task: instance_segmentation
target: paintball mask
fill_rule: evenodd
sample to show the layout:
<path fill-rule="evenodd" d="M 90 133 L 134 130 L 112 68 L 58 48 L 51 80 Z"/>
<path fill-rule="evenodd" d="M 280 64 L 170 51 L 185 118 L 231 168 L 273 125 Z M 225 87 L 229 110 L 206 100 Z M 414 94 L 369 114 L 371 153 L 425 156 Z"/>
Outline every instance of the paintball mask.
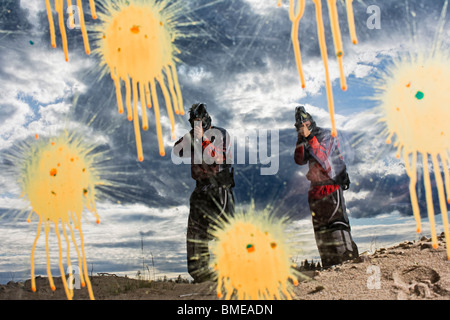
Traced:
<path fill-rule="evenodd" d="M 301 127 L 302 123 L 307 122 L 305 121 L 310 121 L 311 125 L 307 128 L 312 132 L 316 127 L 316 126 L 315 122 L 310 114 L 306 112 L 304 106 L 297 106 L 295 110 L 295 117 L 296 123 L 295 121 L 295 126 L 297 130 Z"/>
<path fill-rule="evenodd" d="M 204 131 L 208 130 L 210 128 L 211 124 L 211 118 L 206 109 L 206 104 L 202 103 L 195 103 L 197 104 L 193 104 L 189 111 L 189 121 L 193 129 L 196 119 L 200 119 L 202 122 L 202 127 Z"/>

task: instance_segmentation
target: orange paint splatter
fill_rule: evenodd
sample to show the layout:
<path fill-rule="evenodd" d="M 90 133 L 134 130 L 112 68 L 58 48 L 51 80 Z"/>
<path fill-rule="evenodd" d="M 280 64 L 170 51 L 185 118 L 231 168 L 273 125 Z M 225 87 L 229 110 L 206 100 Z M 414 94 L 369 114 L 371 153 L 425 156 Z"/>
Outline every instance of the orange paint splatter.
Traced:
<path fill-rule="evenodd" d="M 220 299 L 225 293 L 225 299 L 231 299 L 234 293 L 238 299 L 292 299 L 293 294 L 290 279 L 294 285 L 298 284 L 297 278 L 302 275 L 292 268 L 291 255 L 291 248 L 286 238 L 284 220 L 270 217 L 268 211 L 256 212 L 252 208 L 248 213 L 237 213 L 232 217 L 227 217 L 228 222 L 221 222 L 217 228 L 211 232 L 216 239 L 211 249 L 214 257 L 210 264 L 217 276 L 217 295 Z"/>
<path fill-rule="evenodd" d="M 400 158 L 402 153 L 407 173 L 410 179 L 409 189 L 413 211 L 417 226 L 417 232 L 421 232 L 421 221 L 416 190 L 417 174 L 416 170 L 418 153 L 422 154 L 423 175 L 433 248 L 438 246 L 434 215 L 434 209 L 429 169 L 429 159 L 433 167 L 447 246 L 447 254 L 450 260 L 450 237 L 447 204 L 450 198 L 450 179 L 448 154 L 450 150 L 449 128 L 448 121 L 450 114 L 448 107 L 448 101 L 450 101 L 450 85 L 447 78 L 450 73 L 450 59 L 447 54 L 437 52 L 432 55 L 421 53 L 410 59 L 404 58 L 394 63 L 380 86 L 380 96 L 381 108 L 388 131 L 388 137 L 387 142 L 391 142 L 391 138 L 395 135 L 397 140 L 395 145 L 398 149 L 396 157 Z M 444 179 L 441 174 L 441 166 L 443 167 Z M 445 195 L 444 184 L 447 191 L 447 196 Z M 415 79 L 413 84 L 408 79 Z"/>
<path fill-rule="evenodd" d="M 36 237 L 32 246 L 31 259 L 31 290 L 36 291 L 34 264 L 37 242 L 43 228 L 45 233 L 45 247 L 47 259 L 47 273 L 51 290 L 56 289 L 51 272 L 49 254 L 49 231 L 54 228 L 58 241 L 59 253 L 59 266 L 65 291 L 68 299 L 72 299 L 74 291 L 68 288 L 63 265 L 61 231 L 68 246 L 69 246 L 69 233 L 77 253 L 82 286 L 88 286 L 90 299 L 94 298 L 88 274 L 84 250 L 84 244 L 81 220 L 82 211 L 88 210 L 99 220 L 95 204 L 96 186 L 101 183 L 95 165 L 96 155 L 93 151 L 95 146 L 88 146 L 77 136 L 65 133 L 51 140 L 44 138 L 24 148 L 19 180 L 24 199 L 28 200 L 32 209 L 27 220 L 29 223 L 32 214 L 36 214 L 39 218 Z M 78 231 L 80 240 L 79 245 L 75 239 L 74 228 Z M 71 264 L 69 250 L 67 250 L 67 260 L 69 267 Z"/>
<path fill-rule="evenodd" d="M 172 139 L 175 139 L 175 126 L 174 113 L 184 115 L 183 103 L 175 65 L 175 54 L 179 52 L 173 43 L 179 35 L 175 27 L 175 21 L 180 12 L 171 9 L 166 0 L 157 2 L 150 1 L 146 2 L 135 0 L 130 1 L 104 2 L 105 12 L 99 15 L 103 23 L 96 28 L 100 45 L 96 52 L 101 58 L 101 65 L 111 76 L 115 85 L 118 111 L 121 115 L 124 111 L 121 88 L 124 84 L 126 93 L 125 102 L 128 120 L 133 121 L 138 161 L 144 160 L 140 128 L 145 131 L 149 128 L 148 122 L 147 109 L 153 107 L 154 111 L 160 156 L 165 156 L 160 118 L 160 108 L 157 94 L 157 83 L 162 93 L 171 125 Z M 139 120 L 139 109 L 141 113 L 142 125 Z"/>

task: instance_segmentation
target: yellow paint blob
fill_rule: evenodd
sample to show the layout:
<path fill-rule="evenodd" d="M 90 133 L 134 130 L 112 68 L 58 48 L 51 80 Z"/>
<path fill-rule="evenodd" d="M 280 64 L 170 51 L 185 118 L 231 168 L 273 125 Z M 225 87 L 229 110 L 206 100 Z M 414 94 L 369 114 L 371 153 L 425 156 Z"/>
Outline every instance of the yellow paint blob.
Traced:
<path fill-rule="evenodd" d="M 84 242 L 81 221 L 81 217 L 84 210 L 91 211 L 99 224 L 99 217 L 95 206 L 96 185 L 101 184 L 94 164 L 96 155 L 92 147 L 86 146 L 81 139 L 73 134 L 65 133 L 52 139 L 41 138 L 28 146 L 28 150 L 23 150 L 24 159 L 20 172 L 19 181 L 24 198 L 28 200 L 32 209 L 28 221 L 31 222 L 31 215 L 36 214 L 39 218 L 36 237 L 32 246 L 31 261 L 31 272 L 32 290 L 36 291 L 34 268 L 34 263 L 36 247 L 42 228 L 44 229 L 46 240 L 47 272 L 52 290 L 56 290 L 51 273 L 49 254 L 49 233 L 52 227 L 57 235 L 59 250 L 59 266 L 66 294 L 69 300 L 73 298 L 73 290 L 68 288 L 63 265 L 61 230 L 67 246 L 67 264 L 71 265 L 69 249 L 70 237 L 77 253 L 82 287 L 87 286 L 90 298 L 94 298 L 88 275 L 84 249 Z M 74 228 L 79 234 L 80 244 L 76 243 Z"/>
<path fill-rule="evenodd" d="M 172 139 L 175 139 L 175 128 L 174 113 L 184 115 L 183 103 L 175 65 L 175 55 L 178 51 L 173 42 L 175 41 L 178 35 L 174 27 L 176 18 L 176 11 L 171 11 L 167 1 L 143 1 L 135 0 L 125 1 L 121 0 L 114 3 L 104 2 L 105 13 L 98 13 L 102 24 L 96 28 L 100 47 L 96 51 L 101 58 L 101 65 L 111 76 L 114 82 L 119 113 L 123 114 L 124 110 L 121 88 L 124 84 L 126 93 L 125 101 L 128 120 L 133 121 L 136 141 L 137 153 L 139 161 L 144 160 L 140 128 L 148 130 L 147 108 L 153 107 L 155 115 L 156 129 L 158 139 L 160 156 L 165 156 L 160 119 L 161 114 L 158 100 L 157 83 L 162 92 L 165 102 L 172 129 Z M 140 102 L 140 109 L 142 117 L 142 126 L 139 122 L 138 102 Z"/>
<path fill-rule="evenodd" d="M 328 58 L 322 14 L 322 4 L 321 0 L 313 0 L 316 10 L 316 17 L 319 43 L 325 70 L 326 86 L 327 97 L 333 136 L 337 136 L 337 132 L 334 115 L 334 102 L 328 64 Z M 292 23 L 292 30 L 291 35 L 297 67 L 300 78 L 302 88 L 306 87 L 303 71 L 300 47 L 298 36 L 299 23 L 304 13 L 305 5 L 305 0 L 290 0 L 289 9 L 289 16 Z M 336 56 L 339 65 L 341 88 L 343 91 L 347 90 L 347 85 L 344 73 L 343 61 L 344 53 L 342 42 L 337 9 L 336 0 L 327 0 L 330 21 Z M 350 34 L 353 44 L 357 44 L 353 12 L 352 0 L 346 0 L 346 7 Z M 283 0 L 278 0 L 278 6 L 281 6 Z"/>
<path fill-rule="evenodd" d="M 61 35 L 63 51 L 64 51 L 66 61 L 69 61 L 68 48 L 67 36 L 65 26 L 66 20 L 64 16 L 64 11 L 63 0 L 55 0 L 55 9 L 57 13 L 58 17 L 58 23 Z M 89 55 L 91 51 L 85 23 L 82 2 L 81 0 L 77 0 L 77 12 L 81 30 L 86 53 Z M 56 44 L 55 29 L 53 17 L 52 8 L 49 0 L 45 0 L 46 4 L 46 8 L 50 31 L 51 44 L 53 48 L 56 48 Z M 94 0 L 89 0 L 90 4 L 91 12 L 93 19 L 97 19 L 97 17 Z M 74 19 L 73 13 L 70 13 L 68 19 L 70 28 L 74 28 Z M 67 8 L 72 7 L 72 0 L 67 0 Z"/>
<path fill-rule="evenodd" d="M 267 211 L 257 212 L 253 209 L 246 213 L 238 213 L 233 217 L 227 218 L 228 222 L 224 222 L 211 233 L 216 239 L 213 243 L 211 250 L 213 254 L 211 261 L 211 266 L 217 275 L 217 294 L 219 298 L 231 299 L 234 291 L 238 299 L 293 299 L 292 283 L 298 285 L 298 277 L 302 275 L 293 268 L 291 259 L 292 251 L 285 233 L 285 220 L 271 217 Z"/>
<path fill-rule="evenodd" d="M 449 123 L 450 113 L 448 106 L 450 99 L 450 84 L 447 79 L 450 72 L 450 58 L 442 54 L 438 53 L 431 56 L 420 54 L 416 57 L 400 59 L 394 63 L 386 75 L 380 88 L 380 99 L 382 111 L 388 131 L 387 143 L 393 143 L 397 148 L 397 157 L 401 157 L 402 151 L 407 173 L 410 179 L 409 187 L 414 216 L 417 223 L 417 232 L 421 232 L 421 223 L 416 190 L 417 174 L 417 157 L 420 152 L 423 162 L 423 174 L 428 214 L 431 229 L 432 243 L 435 249 L 438 245 L 435 224 L 429 165 L 430 158 L 433 168 L 447 245 L 447 253 L 450 260 L 450 236 L 446 202 L 450 203 L 450 176 L 449 171 L 450 129 Z M 441 175 L 442 170 L 444 174 L 444 180 Z M 445 197 L 444 182 L 447 195 Z M 392 140 L 395 134 L 396 141 Z"/>

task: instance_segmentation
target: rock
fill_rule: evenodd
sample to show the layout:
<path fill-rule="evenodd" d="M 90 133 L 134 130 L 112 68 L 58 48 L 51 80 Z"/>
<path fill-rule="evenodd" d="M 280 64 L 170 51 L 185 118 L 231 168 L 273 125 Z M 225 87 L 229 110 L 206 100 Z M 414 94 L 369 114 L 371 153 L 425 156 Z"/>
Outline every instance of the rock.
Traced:
<path fill-rule="evenodd" d="M 416 284 L 412 286 L 411 291 L 415 293 L 418 296 L 425 298 L 432 298 L 433 296 L 431 291 L 429 287 L 424 283 L 416 283 Z"/>
<path fill-rule="evenodd" d="M 421 249 L 419 250 L 430 249 L 432 248 L 432 244 L 428 242 L 426 243 L 421 243 L 419 247 Z"/>
<path fill-rule="evenodd" d="M 321 285 L 317 285 L 315 289 L 307 293 L 310 294 L 314 294 L 319 292 L 325 289 L 325 287 Z"/>
<path fill-rule="evenodd" d="M 398 246 L 401 248 L 407 248 L 411 247 L 412 244 L 413 246 L 413 242 L 409 241 L 406 241 L 402 243 Z"/>

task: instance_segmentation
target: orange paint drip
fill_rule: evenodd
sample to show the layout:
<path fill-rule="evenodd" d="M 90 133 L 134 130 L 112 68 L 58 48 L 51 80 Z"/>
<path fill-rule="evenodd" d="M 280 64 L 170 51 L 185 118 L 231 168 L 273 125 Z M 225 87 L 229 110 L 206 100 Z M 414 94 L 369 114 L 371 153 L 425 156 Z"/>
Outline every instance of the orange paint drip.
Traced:
<path fill-rule="evenodd" d="M 319 43 L 323 62 L 325 70 L 325 74 L 326 88 L 329 110 L 331 123 L 331 135 L 335 137 L 337 136 L 336 126 L 334 116 L 334 102 L 331 83 L 329 73 L 328 60 L 327 47 L 326 45 L 324 27 L 322 17 L 322 6 L 320 0 L 313 0 L 316 8 L 316 17 L 318 32 Z"/>
<path fill-rule="evenodd" d="M 51 44 L 53 48 L 56 48 L 55 31 L 54 23 L 53 18 L 52 11 L 49 0 L 46 0 L 46 7 L 49 25 L 50 30 Z"/>
<path fill-rule="evenodd" d="M 434 209 L 431 189 L 431 185 L 428 166 L 428 157 L 424 154 L 423 160 L 424 182 L 426 198 L 427 207 L 428 213 L 428 217 L 430 222 L 431 234 L 432 243 L 433 247 L 437 247 L 437 236 L 435 228 Z"/>
<path fill-rule="evenodd" d="M 155 126 L 160 155 L 165 155 L 160 117 L 161 117 L 158 98 L 158 88 L 161 90 L 170 122 L 172 139 L 175 139 L 175 119 L 174 114 L 184 114 L 183 103 L 175 66 L 175 53 L 179 52 L 173 43 L 178 35 L 175 29 L 176 13 L 172 11 L 166 0 L 155 3 L 145 3 L 141 1 L 132 0 L 130 1 L 120 1 L 113 5 L 108 2 L 104 1 L 105 13 L 100 13 L 100 19 L 104 22 L 96 28 L 100 45 L 96 51 L 102 60 L 101 66 L 111 73 L 111 77 L 114 81 L 119 113 L 123 113 L 123 104 L 120 92 L 122 83 L 124 83 L 126 92 L 125 101 L 128 121 L 134 121 L 134 129 L 136 141 L 137 153 L 139 161 L 144 160 L 140 130 L 149 130 L 147 109 L 153 108 L 155 117 Z M 139 107 L 142 118 L 142 125 L 139 125 Z"/>
<path fill-rule="evenodd" d="M 180 97 L 182 95 L 180 94 L 175 92 L 175 91 L 179 92 L 179 86 L 178 84 L 178 89 L 176 89 L 174 83 L 172 75 L 172 66 L 165 66 L 165 72 L 168 82 L 170 94 L 172 96 L 176 96 Z M 184 110 L 180 110 L 179 104 L 180 105 L 182 109 L 182 101 L 179 101 L 179 99 L 173 101 L 174 108 L 175 114 L 179 115 L 180 113 L 184 114 Z"/>
<path fill-rule="evenodd" d="M 126 95 L 126 103 L 127 115 L 128 121 L 132 121 L 133 117 L 132 115 L 131 100 L 131 91 L 130 80 L 128 77 L 125 81 Z"/>
<path fill-rule="evenodd" d="M 346 0 L 346 9 L 347 13 L 349 30 L 350 36 L 352 40 L 352 43 L 356 45 L 358 42 L 355 27 L 354 17 L 353 8 L 353 0 Z"/>
<path fill-rule="evenodd" d="M 408 153 L 404 152 L 404 158 L 406 171 L 410 179 L 409 188 L 412 206 L 413 212 L 416 222 L 416 232 L 419 233 L 421 232 L 421 219 L 416 190 L 417 175 L 416 173 L 417 157 L 417 153 L 415 152 L 412 153 L 412 159 L 410 164 L 409 160 Z"/>
<path fill-rule="evenodd" d="M 118 110 L 119 114 L 123 114 L 124 110 L 122 97 L 121 90 L 120 79 L 114 73 L 116 72 L 112 71 L 111 74 L 111 76 L 114 82 L 116 90 L 116 99 L 118 103 Z"/>
<path fill-rule="evenodd" d="M 141 163 L 143 160 L 143 156 L 142 143 L 139 124 L 138 109 L 137 107 L 138 103 L 138 96 L 137 85 L 135 81 L 133 81 L 133 94 L 134 98 L 133 102 L 133 112 L 134 126 L 136 141 L 136 145 L 138 157 L 138 159 Z"/>
<path fill-rule="evenodd" d="M 340 73 L 341 87 L 344 92 L 347 88 L 346 80 L 345 78 L 343 64 L 343 57 L 344 53 L 343 48 L 339 23 L 338 13 L 337 11 L 336 0 L 327 0 L 329 14 L 335 50 L 339 66 Z"/>
<path fill-rule="evenodd" d="M 34 211 L 30 211 L 30 212 L 27 218 L 27 223 L 30 223 L 31 221 L 31 216 L 33 212 Z"/>
<path fill-rule="evenodd" d="M 159 104 L 158 100 L 156 97 L 156 89 L 155 82 L 151 80 L 150 85 L 151 91 L 151 95 L 153 100 L 153 104 L 155 116 L 157 134 L 159 146 L 159 151 L 161 156 L 165 155 L 162 138 L 162 130 L 160 121 L 160 117 Z"/>
<path fill-rule="evenodd" d="M 445 170 L 445 167 L 450 168 L 450 164 L 446 155 L 442 155 L 441 153 L 441 160 L 444 165 L 444 172 L 445 186 L 447 197 L 447 203 L 450 204 L 450 172 L 449 170 Z"/>
<path fill-rule="evenodd" d="M 66 62 L 69 61 L 68 47 L 67 36 L 65 26 L 64 9 L 63 0 L 55 0 L 55 9 L 58 15 L 58 22 L 61 35 L 62 45 Z M 90 55 L 90 47 L 84 17 L 82 4 L 81 0 L 77 0 L 77 7 L 79 11 L 79 16 L 80 26 L 82 33 L 86 54 Z M 55 29 L 52 10 L 50 3 L 50 0 L 46 0 L 46 8 L 48 19 L 50 31 L 51 44 L 53 48 L 56 48 Z M 69 26 L 72 30 L 75 27 L 74 22 L 74 17 L 72 12 L 70 12 L 68 20 L 69 22 Z M 90 0 L 91 12 L 94 19 L 97 18 L 94 1 Z M 67 3 L 68 7 L 72 7 L 72 1 L 68 0 Z"/>
<path fill-rule="evenodd" d="M 175 88 L 175 92 L 174 93 L 175 95 L 178 99 L 178 106 L 180 115 L 184 115 L 185 113 L 184 109 L 183 104 L 181 89 L 179 83 L 175 65 L 172 61 L 168 66 L 171 71 L 172 81 Z M 170 78 L 170 72 L 169 74 L 169 80 Z"/>
<path fill-rule="evenodd" d="M 149 130 L 148 129 L 148 120 L 146 108 L 146 96 L 144 86 L 141 82 L 139 85 L 139 94 L 141 101 L 142 119 L 142 129 L 145 131 Z"/>
<path fill-rule="evenodd" d="M 82 2 L 81 0 L 77 0 L 77 2 L 79 13 L 80 26 L 81 28 L 82 36 L 85 48 L 85 51 L 87 55 L 90 55 L 90 48 L 89 41 L 87 33 L 87 31 L 85 23 L 83 9 Z"/>
<path fill-rule="evenodd" d="M 172 140 L 176 139 L 175 133 L 175 129 L 174 116 L 171 104 L 169 93 L 166 88 L 161 77 L 157 77 L 157 80 L 160 85 L 165 101 L 167 112 L 168 113 L 171 125 Z"/>
<path fill-rule="evenodd" d="M 56 236 L 57 234 L 59 253 L 59 266 L 61 277 L 62 277 L 63 285 L 66 295 L 70 301 L 73 297 L 73 290 L 70 290 L 67 285 L 67 281 L 66 279 L 65 272 L 63 264 L 62 248 L 61 241 L 61 237 L 58 228 L 58 224 L 54 225 Z M 54 292 L 57 288 L 52 289 Z"/>
<path fill-rule="evenodd" d="M 69 246 L 69 239 L 66 230 L 70 230 L 71 238 L 77 252 L 80 267 L 80 273 L 84 275 L 81 284 L 87 284 L 90 298 L 94 299 L 91 285 L 87 273 L 87 267 L 84 250 L 84 242 L 81 227 L 81 216 L 84 209 L 93 213 L 98 223 L 99 219 L 95 205 L 95 186 L 101 183 L 94 165 L 95 156 L 92 152 L 95 146 L 87 146 L 78 138 L 73 135 L 64 134 L 52 140 L 41 139 L 24 152 L 23 166 L 19 180 L 25 200 L 28 200 L 32 209 L 27 221 L 31 223 L 31 215 L 36 214 L 39 218 L 36 236 L 32 246 L 31 257 L 31 274 L 32 290 L 36 292 L 35 274 L 35 255 L 37 243 L 43 228 L 45 233 L 45 246 L 47 266 L 47 272 L 50 288 L 56 290 L 51 271 L 51 265 L 49 249 L 49 232 L 53 225 L 58 241 L 59 255 L 59 266 L 65 291 L 68 299 L 72 299 L 74 292 L 68 289 L 63 266 L 63 252 L 60 231 L 61 229 L 67 244 L 67 263 L 71 265 Z M 78 231 L 81 242 L 78 246 L 72 228 L 73 224 Z"/>
<path fill-rule="evenodd" d="M 441 212 L 444 228 L 444 234 L 446 239 L 450 239 L 449 226 L 449 222 L 447 214 L 447 207 L 445 199 L 445 195 L 443 182 L 441 174 L 439 170 L 439 163 L 436 154 L 431 154 L 434 171 L 435 177 L 438 193 L 440 210 Z M 450 260 L 450 249 L 447 243 L 447 255 Z M 437 242 L 434 246 L 434 248 L 437 248 Z"/>
<path fill-rule="evenodd" d="M 75 27 L 74 19 L 73 15 L 73 11 L 71 10 L 69 10 L 69 18 L 68 23 L 69 21 L 69 27 L 70 29 L 74 29 Z M 71 0 L 67 0 L 67 4 L 68 8 L 71 8 L 72 6 L 72 2 Z"/>
<path fill-rule="evenodd" d="M 55 4 L 56 10 L 58 13 L 58 17 L 59 25 L 62 41 L 63 50 L 65 55 L 65 59 L 68 63 L 69 59 L 68 54 L 68 48 L 67 37 L 65 27 L 64 15 L 63 6 L 63 0 L 55 0 Z"/>
<path fill-rule="evenodd" d="M 95 5 L 94 0 L 89 0 L 90 4 L 91 11 L 92 17 L 95 21 L 97 18 L 97 17 Z"/>
<path fill-rule="evenodd" d="M 145 86 L 144 84 L 146 98 L 147 106 L 147 107 L 149 110 L 152 106 L 150 95 L 150 91 L 149 84 L 148 82 Z"/>
<path fill-rule="evenodd" d="M 290 0 L 289 15 L 292 25 L 292 29 L 291 36 L 294 48 L 294 52 L 298 71 L 300 78 L 302 88 L 305 88 L 305 81 L 302 66 L 301 54 L 300 45 L 298 38 L 298 32 L 300 19 L 302 18 L 304 12 L 305 4 L 305 0 L 298 0 L 298 11 L 295 15 L 294 1 Z"/>

